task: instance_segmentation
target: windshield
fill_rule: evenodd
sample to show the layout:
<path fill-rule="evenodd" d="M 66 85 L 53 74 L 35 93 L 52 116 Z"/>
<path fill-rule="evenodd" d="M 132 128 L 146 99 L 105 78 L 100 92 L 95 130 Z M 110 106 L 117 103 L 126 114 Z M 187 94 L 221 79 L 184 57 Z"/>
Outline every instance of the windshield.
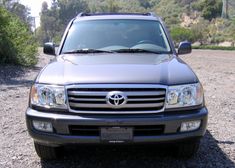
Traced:
<path fill-rule="evenodd" d="M 125 20 L 127 19 L 119 20 L 97 20 L 79 21 L 74 23 L 70 29 L 67 36 L 63 46 L 62 53 L 69 53 L 87 51 L 96 51 L 100 52 L 104 51 L 127 52 L 147 52 L 149 51 L 159 53 L 169 53 L 171 50 L 165 33 L 160 23 L 161 22 L 150 20 Z"/>

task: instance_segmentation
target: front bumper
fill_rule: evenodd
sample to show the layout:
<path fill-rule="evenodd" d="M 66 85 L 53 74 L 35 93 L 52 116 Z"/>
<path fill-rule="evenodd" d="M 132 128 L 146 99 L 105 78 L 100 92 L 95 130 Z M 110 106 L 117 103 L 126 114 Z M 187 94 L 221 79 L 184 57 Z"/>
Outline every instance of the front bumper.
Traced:
<path fill-rule="evenodd" d="M 99 116 L 81 115 L 83 116 L 68 114 L 59 114 L 42 112 L 38 111 L 28 108 L 26 112 L 26 117 L 27 125 L 29 133 L 37 143 L 52 146 L 57 146 L 71 144 L 98 144 L 103 143 L 101 140 L 99 135 L 95 136 L 84 136 L 70 135 L 69 125 L 90 126 L 103 126 L 107 127 L 118 126 L 135 126 L 164 125 L 164 131 L 161 135 L 156 135 L 134 136 L 131 142 L 136 143 L 151 143 L 172 142 L 202 137 L 205 133 L 207 124 L 208 112 L 206 108 L 203 108 L 182 113 L 181 112 L 168 115 L 164 114 L 160 115 L 156 115 L 136 116 L 130 115 L 114 116 L 116 115 L 108 116 Z M 47 133 L 38 131 L 33 128 L 32 124 L 32 120 L 47 121 L 52 123 L 54 131 L 53 133 Z M 181 133 L 179 129 L 182 122 L 191 121 L 194 120 L 201 120 L 201 125 L 199 129 L 194 131 Z"/>

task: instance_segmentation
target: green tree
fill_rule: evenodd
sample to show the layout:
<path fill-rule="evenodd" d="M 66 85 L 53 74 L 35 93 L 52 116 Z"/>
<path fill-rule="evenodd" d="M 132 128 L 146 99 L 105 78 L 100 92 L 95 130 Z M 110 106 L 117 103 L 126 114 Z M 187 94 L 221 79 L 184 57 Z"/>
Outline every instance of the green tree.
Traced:
<path fill-rule="evenodd" d="M 113 0 L 107 0 L 104 7 L 103 6 L 103 11 L 108 12 L 118 12 L 119 10 L 119 4 Z"/>
<path fill-rule="evenodd" d="M 180 18 L 184 10 L 184 9 L 179 6 L 178 2 L 174 1 L 176 0 L 171 0 L 167 1 L 161 0 L 156 6 L 156 10 L 159 15 L 162 16 L 165 22 L 169 27 L 178 26 L 180 23 Z"/>
<path fill-rule="evenodd" d="M 118 11 L 123 12 L 135 12 L 133 13 L 139 12 L 144 13 L 148 11 L 147 9 L 142 6 L 141 6 L 139 1 L 132 1 L 120 0 L 119 5 L 120 3 L 119 7 L 120 5 L 120 10 Z"/>
<path fill-rule="evenodd" d="M 59 12 L 59 18 L 64 29 L 69 22 L 69 21 L 81 12 L 89 12 L 88 3 L 82 0 L 58 0 Z"/>
<path fill-rule="evenodd" d="M 149 0 L 137 0 L 139 1 L 139 5 L 144 8 L 146 9 L 150 9 L 156 5 L 159 1 L 160 0 L 151 0 L 153 1 Z"/>
<path fill-rule="evenodd" d="M 36 43 L 32 33 L 29 29 L 29 27 L 16 16 L 12 14 L 2 7 L 0 5 L 0 63 L 15 64 L 21 65 L 28 66 L 36 64 L 37 43 Z"/>
<path fill-rule="evenodd" d="M 202 5 L 203 7 L 202 11 L 202 15 L 205 19 L 210 20 L 219 16 L 221 16 L 222 8 L 222 1 L 220 0 L 205 0 Z"/>
<path fill-rule="evenodd" d="M 174 42 L 177 43 L 178 43 L 182 41 L 187 41 L 185 40 L 192 42 L 193 42 L 193 32 L 189 29 L 184 28 L 180 27 L 175 27 L 173 28 L 172 28 L 170 32 Z"/>
<path fill-rule="evenodd" d="M 18 17 L 29 26 L 29 28 L 31 27 L 32 23 L 32 17 L 28 14 L 30 14 L 30 9 L 25 6 L 17 1 L 15 0 L 2 0 L 2 3 L 0 0 L 0 4 L 2 4 L 2 6 L 10 12 L 14 14 Z"/>
<path fill-rule="evenodd" d="M 55 1 L 57 0 L 52 0 L 51 8 L 49 10 L 48 5 L 46 2 L 42 2 L 42 6 L 40 16 L 40 28 L 37 29 L 37 38 L 41 44 L 46 43 L 44 42 L 52 41 L 58 43 L 62 35 L 65 28 L 69 22 L 72 18 L 77 17 L 75 16 L 81 12 L 88 11 L 89 11 L 88 5 L 85 1 L 81 0 L 61 0 Z"/>
<path fill-rule="evenodd" d="M 53 38 L 60 32 L 60 28 L 59 11 L 58 7 L 55 3 L 55 1 L 54 0 L 54 4 L 51 9 L 48 9 L 48 5 L 47 2 L 43 2 L 42 5 L 42 9 L 40 15 L 40 20 L 41 24 L 40 27 L 40 31 L 36 32 L 41 36 L 42 36 L 40 42 L 43 43 L 50 41 L 53 41 Z"/>

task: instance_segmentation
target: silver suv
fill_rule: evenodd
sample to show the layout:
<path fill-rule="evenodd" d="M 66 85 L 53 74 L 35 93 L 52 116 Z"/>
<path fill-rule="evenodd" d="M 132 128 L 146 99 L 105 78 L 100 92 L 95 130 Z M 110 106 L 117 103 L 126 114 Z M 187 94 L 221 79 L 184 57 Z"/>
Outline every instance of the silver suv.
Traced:
<path fill-rule="evenodd" d="M 28 130 L 34 141 L 36 152 L 43 159 L 56 159 L 64 146 L 74 144 L 116 144 L 167 143 L 174 142 L 177 148 L 176 152 L 179 156 L 190 157 L 198 150 L 200 139 L 205 133 L 206 129 L 208 112 L 204 102 L 203 89 L 197 77 L 190 67 L 177 56 L 181 54 L 191 53 L 191 44 L 186 41 L 179 44 L 177 53 L 170 36 L 162 20 L 157 16 L 151 13 L 142 14 L 132 13 L 106 13 L 93 14 L 81 13 L 69 23 L 61 42 L 57 54 L 53 43 L 45 43 L 43 53 L 57 55 L 55 60 L 42 69 L 35 80 L 30 93 L 29 106 L 26 112 L 26 118 Z"/>

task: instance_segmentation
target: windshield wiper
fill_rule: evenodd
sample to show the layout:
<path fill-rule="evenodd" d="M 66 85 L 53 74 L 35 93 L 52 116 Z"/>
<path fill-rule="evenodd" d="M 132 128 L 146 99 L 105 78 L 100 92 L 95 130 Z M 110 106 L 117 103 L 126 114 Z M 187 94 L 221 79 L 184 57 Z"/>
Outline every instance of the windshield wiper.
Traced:
<path fill-rule="evenodd" d="M 101 50 L 97 49 L 76 49 L 78 50 L 74 50 L 63 52 L 63 54 L 67 54 L 82 53 L 114 53 L 114 51 Z"/>
<path fill-rule="evenodd" d="M 126 49 L 111 50 L 118 53 L 151 53 L 158 54 L 162 54 L 165 52 L 158 51 L 154 51 L 143 49 L 136 49 L 132 48 L 134 49 L 130 48 L 128 48 Z"/>

